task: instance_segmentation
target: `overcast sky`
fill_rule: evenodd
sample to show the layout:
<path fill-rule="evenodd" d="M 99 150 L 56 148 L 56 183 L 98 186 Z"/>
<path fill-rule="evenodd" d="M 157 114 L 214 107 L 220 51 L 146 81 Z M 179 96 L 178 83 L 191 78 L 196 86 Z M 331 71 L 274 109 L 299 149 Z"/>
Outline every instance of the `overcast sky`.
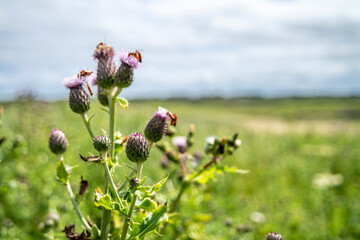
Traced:
<path fill-rule="evenodd" d="M 271 96 L 329 94 L 337 95 L 360 94 L 360 0 L 276 0 L 204 0 L 144 1 L 64 0 L 60 1 L 38 0 L 0 0 L 0 99 L 14 98 L 20 90 L 31 90 L 41 98 L 48 99 L 66 98 L 68 92 L 62 85 L 63 78 L 75 74 L 83 68 L 96 70 L 96 63 L 91 56 L 95 47 L 101 40 L 117 50 L 143 50 L 143 64 L 136 71 L 134 84 L 124 92 L 127 97 L 214 96 L 226 97 L 250 95 Z"/>

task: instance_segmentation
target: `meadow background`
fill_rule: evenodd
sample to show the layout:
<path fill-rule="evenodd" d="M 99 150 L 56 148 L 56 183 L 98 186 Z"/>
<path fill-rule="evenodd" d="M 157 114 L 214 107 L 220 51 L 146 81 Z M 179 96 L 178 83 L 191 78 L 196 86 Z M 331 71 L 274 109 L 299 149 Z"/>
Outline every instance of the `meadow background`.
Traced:
<path fill-rule="evenodd" d="M 254 99 L 204 99 L 195 101 L 183 100 L 170 100 L 132 101 L 129 109 L 118 109 L 116 127 L 125 134 L 143 129 L 148 119 L 160 104 L 179 114 L 178 133 L 186 135 L 190 123 L 196 124 L 195 149 L 203 149 L 204 138 L 210 135 L 229 136 L 238 131 L 243 146 L 233 156 L 225 160 L 227 164 L 250 170 L 248 175 L 224 174 L 204 188 L 200 186 L 183 197 L 181 205 L 185 217 L 196 221 L 183 235 L 178 234 L 178 239 L 264 239 L 267 233 L 273 231 L 281 232 L 287 239 L 360 239 L 359 173 L 360 139 L 360 98 L 337 99 L 333 98 L 293 99 L 278 99 L 266 100 Z M 5 239 L 45 239 L 38 227 L 49 212 L 58 212 L 62 219 L 55 234 L 56 238 L 63 239 L 62 227 L 66 224 L 79 223 L 64 188 L 55 178 L 56 157 L 48 151 L 48 136 L 53 127 L 59 127 L 67 134 L 71 146 L 65 154 L 65 163 L 79 166 L 72 171 L 72 182 L 76 193 L 81 175 L 90 180 L 90 190 L 102 185 L 103 172 L 97 165 L 89 165 L 80 160 L 78 153 L 87 153 L 92 148 L 90 139 L 78 115 L 71 112 L 66 101 L 46 102 L 26 99 L 13 102 L 5 102 L 0 133 L 8 139 L 1 145 L 0 192 L 0 213 L 1 225 L 0 238 Z M 160 153 L 154 148 L 144 168 L 149 183 L 154 182 L 167 175 L 169 171 L 160 169 Z M 102 212 L 93 206 L 93 192 L 89 190 L 79 207 L 96 222 Z M 90 113 L 95 115 L 92 121 L 97 134 L 101 133 L 100 128 L 107 125 L 107 113 L 98 110 L 99 104 L 94 99 Z M 341 174 L 343 181 L 332 186 L 325 183 L 321 189 L 313 181 L 319 173 Z M 178 184 L 172 179 L 161 192 L 165 194 Z M 235 230 L 248 225 L 252 230 L 246 234 Z M 125 167 L 116 174 L 115 179 L 119 179 L 129 170 Z M 254 216 L 254 212 L 262 213 L 261 217 Z"/>

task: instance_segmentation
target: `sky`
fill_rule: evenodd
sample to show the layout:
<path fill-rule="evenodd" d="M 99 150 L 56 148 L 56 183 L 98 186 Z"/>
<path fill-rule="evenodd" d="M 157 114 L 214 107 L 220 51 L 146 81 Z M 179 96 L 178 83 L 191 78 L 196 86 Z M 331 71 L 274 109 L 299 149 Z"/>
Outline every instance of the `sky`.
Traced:
<path fill-rule="evenodd" d="M 143 63 L 135 72 L 135 79 L 132 86 L 123 91 L 125 97 L 133 98 L 202 97 L 216 96 L 221 97 L 254 96 L 268 97 L 333 95 L 337 96 L 360 95 L 360 0 L 354 0 L 190 0 L 150 0 L 144 1 L 76 0 L 49 1 L 45 0 L 0 0 L 0 100 L 14 99 L 23 91 L 31 91 L 41 99 L 66 99 L 68 90 L 61 84 L 64 78 L 75 74 L 84 68 L 96 71 L 97 64 L 92 55 L 97 44 L 102 41 L 114 47 L 118 51 L 133 51 L 137 49 L 142 51 Z"/>

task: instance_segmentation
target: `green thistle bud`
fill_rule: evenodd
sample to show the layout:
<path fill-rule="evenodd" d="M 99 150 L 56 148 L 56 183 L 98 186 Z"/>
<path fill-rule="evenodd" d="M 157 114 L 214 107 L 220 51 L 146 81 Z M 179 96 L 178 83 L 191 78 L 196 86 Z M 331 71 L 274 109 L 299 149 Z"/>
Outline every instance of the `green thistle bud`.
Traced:
<path fill-rule="evenodd" d="M 277 233 L 269 233 L 266 238 L 266 240 L 284 240 L 283 236 Z"/>
<path fill-rule="evenodd" d="M 148 156 L 149 158 L 150 148 L 149 143 L 143 135 L 139 133 L 133 133 L 135 134 L 131 134 L 127 142 L 126 149 L 126 154 L 129 160 L 136 163 L 141 163 L 147 160 Z"/>
<path fill-rule="evenodd" d="M 88 95 L 85 91 L 81 85 L 73 88 L 70 88 L 69 100 L 69 104 L 72 111 L 76 113 L 82 114 L 86 112 L 90 109 L 90 99 Z"/>
<path fill-rule="evenodd" d="M 140 180 L 137 178 L 131 178 L 129 182 L 130 189 L 131 188 L 138 188 L 136 187 L 140 186 Z"/>
<path fill-rule="evenodd" d="M 68 141 L 64 133 L 60 130 L 56 128 L 52 130 L 52 131 L 49 138 L 49 147 L 52 153 L 53 152 L 55 154 L 61 154 L 65 152 L 68 146 Z"/>
<path fill-rule="evenodd" d="M 111 143 L 110 139 L 108 137 L 104 135 L 99 135 L 101 136 L 96 136 L 93 140 L 93 145 L 95 149 L 99 152 L 107 152 L 109 150 Z"/>
<path fill-rule="evenodd" d="M 114 62 L 113 59 L 114 52 L 113 48 L 103 43 L 99 43 L 101 44 L 98 44 L 93 54 L 94 58 L 98 60 L 97 77 L 97 84 L 101 87 L 105 89 L 108 89 L 114 86 L 114 76 L 116 71 L 116 67 Z"/>
<path fill-rule="evenodd" d="M 104 89 L 99 86 L 98 87 L 98 99 L 101 105 L 106 106 L 108 106 L 109 105 L 107 93 Z"/>
<path fill-rule="evenodd" d="M 133 68 L 128 65 L 124 64 L 122 64 L 118 70 L 115 76 L 115 85 L 121 88 L 125 88 L 130 86 L 133 81 Z"/>

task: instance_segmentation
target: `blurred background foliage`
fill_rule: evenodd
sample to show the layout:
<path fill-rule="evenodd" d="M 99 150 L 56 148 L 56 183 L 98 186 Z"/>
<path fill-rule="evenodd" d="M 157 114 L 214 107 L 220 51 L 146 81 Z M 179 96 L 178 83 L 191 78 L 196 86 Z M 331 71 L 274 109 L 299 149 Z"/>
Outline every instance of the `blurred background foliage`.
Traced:
<path fill-rule="evenodd" d="M 356 98 L 337 99 L 331 98 L 297 99 L 298 98 L 264 100 L 255 98 L 225 100 L 221 99 L 132 101 L 129 109 L 117 109 L 116 128 L 126 135 L 136 131 L 143 131 L 146 123 L 158 106 L 165 107 L 179 116 L 177 130 L 180 135 L 186 135 L 191 123 L 196 124 L 195 143 L 193 149 L 203 150 L 205 137 L 213 135 L 230 137 L 234 132 L 238 132 L 243 144 L 234 155 L 224 160 L 227 164 L 251 171 L 246 175 L 227 174 L 219 176 L 217 182 L 211 182 L 206 186 L 197 186 L 186 192 L 180 205 L 182 213 L 179 223 L 169 229 L 167 239 L 263 239 L 268 232 L 280 232 L 288 239 L 360 239 L 360 164 L 359 160 L 360 154 L 360 100 Z M 53 102 L 41 102 L 29 97 L 13 102 L 2 102 L 4 109 L 1 119 L 0 138 L 5 137 L 0 147 L 0 239 L 44 239 L 52 237 L 64 239 L 63 229 L 65 225 L 75 224 L 80 232 L 80 223 L 73 210 L 65 189 L 55 178 L 57 159 L 48 149 L 48 136 L 54 127 L 60 128 L 67 135 L 70 145 L 64 157 L 66 165 L 77 166 L 72 169 L 71 181 L 75 192 L 79 190 L 81 176 L 90 181 L 89 192 L 78 198 L 83 214 L 91 216 L 92 222 L 99 223 L 101 212 L 93 206 L 94 188 L 103 185 L 103 171 L 96 165 L 88 165 L 77 156 L 79 152 L 83 154 L 96 153 L 92 146 L 91 141 L 79 116 L 71 112 L 65 101 Z M 159 197 L 162 201 L 171 200 L 176 196 L 177 181 L 174 169 L 160 169 L 161 152 L 153 148 L 150 158 L 144 165 L 144 174 L 148 175 L 147 183 L 151 184 L 166 176 L 170 171 L 174 175 L 166 184 Z M 107 127 L 107 113 L 100 110 L 97 102 L 93 101 L 90 115 L 94 114 L 92 124 L 96 134 L 102 134 L 101 128 Z M 129 170 L 125 166 L 116 171 L 115 180 L 120 181 Z M 46 234 L 42 233 L 47 224 L 55 227 Z M 61 221 L 56 225 L 57 219 L 50 217 L 58 213 Z M 120 158 L 129 163 L 123 152 Z"/>

